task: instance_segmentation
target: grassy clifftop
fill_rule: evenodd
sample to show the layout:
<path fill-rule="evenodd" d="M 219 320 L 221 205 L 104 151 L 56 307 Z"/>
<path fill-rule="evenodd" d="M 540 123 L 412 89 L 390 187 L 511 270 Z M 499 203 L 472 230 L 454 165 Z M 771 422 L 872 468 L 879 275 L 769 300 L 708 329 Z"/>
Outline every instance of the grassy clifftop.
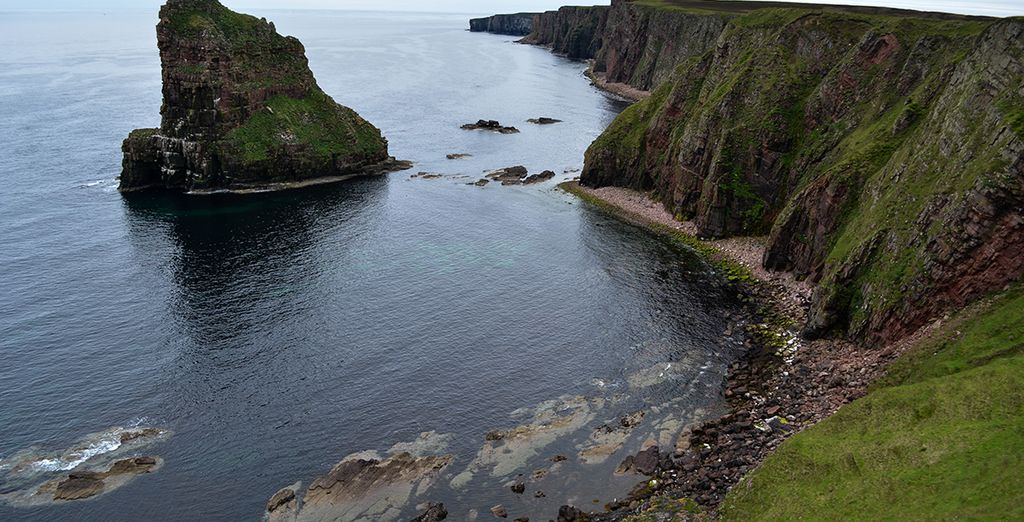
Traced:
<path fill-rule="evenodd" d="M 919 11 L 903 9 L 867 6 L 807 3 L 799 2 L 788 2 L 733 0 L 625 0 L 634 4 L 665 9 L 679 10 L 694 13 L 728 13 L 745 14 L 756 10 L 785 8 L 810 9 L 818 11 L 829 10 L 838 12 L 862 14 L 955 20 L 983 20 L 992 18 L 948 13 Z"/>
<path fill-rule="evenodd" d="M 252 164 L 268 160 L 277 151 L 285 151 L 290 147 L 301 146 L 309 153 L 325 158 L 348 155 L 365 157 L 371 159 L 379 155 L 382 139 L 379 131 L 350 109 L 337 104 L 327 95 L 319 91 L 315 91 L 306 97 L 298 99 L 284 96 L 277 96 L 267 101 L 267 109 L 255 114 L 241 126 L 230 131 L 226 136 L 226 143 L 231 150 L 239 152 L 241 161 Z"/>
<path fill-rule="evenodd" d="M 1021 519 L 1024 515 L 1024 380 L 1024 291 L 1019 287 L 954 320 L 897 362 L 868 396 L 845 407 L 829 419 L 789 439 L 760 468 L 737 485 L 721 508 L 724 520 L 900 520 Z"/>

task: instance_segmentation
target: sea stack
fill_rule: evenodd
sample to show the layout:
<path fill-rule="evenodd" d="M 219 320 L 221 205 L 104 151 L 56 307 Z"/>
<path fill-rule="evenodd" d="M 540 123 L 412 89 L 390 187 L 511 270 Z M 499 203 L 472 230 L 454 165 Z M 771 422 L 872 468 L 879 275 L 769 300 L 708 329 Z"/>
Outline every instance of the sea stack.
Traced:
<path fill-rule="evenodd" d="M 216 0 L 170 0 L 161 8 L 157 36 L 162 68 L 163 96 L 161 128 L 134 130 L 123 143 L 124 154 L 120 190 L 125 192 L 149 189 L 194 192 L 265 190 L 340 180 L 349 177 L 392 170 L 398 162 L 388 156 L 388 143 L 379 130 L 350 109 L 338 104 L 320 89 L 309 68 L 303 45 L 295 38 L 278 35 L 272 22 L 229 10 Z"/>

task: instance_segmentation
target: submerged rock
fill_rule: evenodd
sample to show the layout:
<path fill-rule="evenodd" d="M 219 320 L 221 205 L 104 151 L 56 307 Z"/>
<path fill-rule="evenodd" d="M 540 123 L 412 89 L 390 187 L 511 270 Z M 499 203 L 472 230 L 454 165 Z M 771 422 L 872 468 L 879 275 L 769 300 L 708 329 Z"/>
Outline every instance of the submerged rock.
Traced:
<path fill-rule="evenodd" d="M 472 157 L 472 154 L 460 153 L 454 153 L 450 154 L 447 154 L 446 157 L 449 160 L 454 160 Z"/>
<path fill-rule="evenodd" d="M 443 175 L 438 173 L 424 172 L 419 172 L 419 173 L 411 175 L 410 178 L 413 179 L 417 178 L 427 180 L 439 179 L 443 177 Z"/>
<path fill-rule="evenodd" d="M 508 511 L 503 505 L 497 505 L 491 508 L 491 512 L 495 517 L 504 519 L 508 517 Z"/>
<path fill-rule="evenodd" d="M 543 402 L 535 408 L 523 412 L 530 416 L 528 422 L 508 430 L 492 432 L 487 435 L 485 443 L 464 471 L 454 477 L 451 481 L 451 486 L 456 489 L 464 488 L 478 472 L 489 471 L 492 477 L 505 477 L 524 467 L 530 460 L 538 456 L 543 449 L 565 436 L 578 431 L 594 419 L 596 413 L 606 405 L 604 399 L 578 396 Z"/>
<path fill-rule="evenodd" d="M 510 126 L 502 126 L 497 120 L 479 120 L 475 123 L 462 125 L 461 128 L 465 130 L 485 130 L 497 132 L 503 134 L 511 134 L 520 132 L 517 128 Z"/>
<path fill-rule="evenodd" d="M 268 503 L 265 518 L 270 520 L 318 521 L 323 520 L 350 521 L 368 519 L 384 521 L 397 520 L 403 510 L 415 496 L 429 488 L 443 469 L 451 462 L 451 455 L 417 457 L 404 450 L 382 460 L 373 452 L 362 452 L 351 455 L 340 462 L 327 474 L 313 481 L 301 499 L 287 490 L 297 491 L 297 486 L 284 489 L 275 494 Z"/>
<path fill-rule="evenodd" d="M 410 442 L 400 442 L 393 445 L 387 452 L 390 455 L 406 452 L 415 457 L 422 457 L 430 455 L 436 455 L 444 453 L 448 448 L 455 436 L 451 434 L 444 434 L 433 431 L 427 431 L 420 434 L 418 438 Z"/>
<path fill-rule="evenodd" d="M 536 118 L 528 119 L 527 122 L 539 125 L 547 125 L 559 123 L 563 121 L 557 119 L 545 117 Z"/>
<path fill-rule="evenodd" d="M 582 448 L 579 455 L 582 461 L 587 464 L 595 464 L 603 462 L 621 449 L 636 426 L 640 425 L 645 415 L 644 411 L 639 411 L 621 417 L 616 425 L 612 426 L 606 424 L 596 428 Z"/>
<path fill-rule="evenodd" d="M 124 156 L 120 187 L 123 192 L 147 189 L 162 189 L 184 192 L 265 190 L 340 180 L 357 175 L 378 173 L 401 166 L 388 155 L 387 143 L 380 131 L 349 108 L 339 105 L 320 89 L 310 71 L 303 46 L 296 38 L 280 36 L 271 22 L 228 10 L 216 0 L 170 0 L 162 7 L 156 35 L 162 63 L 163 94 L 161 128 L 134 130 L 123 143 Z"/>

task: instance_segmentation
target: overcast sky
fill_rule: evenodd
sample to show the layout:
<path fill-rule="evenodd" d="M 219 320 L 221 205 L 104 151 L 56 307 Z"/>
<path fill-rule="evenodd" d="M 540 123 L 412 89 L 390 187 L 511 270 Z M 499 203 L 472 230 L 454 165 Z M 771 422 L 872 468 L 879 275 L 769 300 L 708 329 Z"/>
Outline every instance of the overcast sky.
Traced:
<path fill-rule="evenodd" d="M 580 5 L 609 4 L 607 0 L 468 0 L 221 0 L 226 6 L 241 10 L 248 8 L 269 9 L 280 8 L 284 9 L 295 8 L 389 10 L 475 13 L 490 13 L 547 10 L 566 4 Z M 871 5 L 998 16 L 1015 16 L 1024 15 L 1024 0 L 812 0 L 816 3 Z M 0 8 L 29 9 L 98 9 L 157 8 L 164 0 L 0 0 Z"/>

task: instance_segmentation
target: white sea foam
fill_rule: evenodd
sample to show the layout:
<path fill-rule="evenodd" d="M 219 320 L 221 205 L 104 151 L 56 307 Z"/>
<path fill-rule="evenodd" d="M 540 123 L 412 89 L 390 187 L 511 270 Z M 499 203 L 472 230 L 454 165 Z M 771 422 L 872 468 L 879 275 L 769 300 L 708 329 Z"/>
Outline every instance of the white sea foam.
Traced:
<path fill-rule="evenodd" d="M 79 188 L 85 188 L 104 187 L 115 186 L 118 180 L 117 178 L 105 178 L 107 179 L 102 179 L 86 182 L 79 185 Z"/>
<path fill-rule="evenodd" d="M 117 450 L 121 445 L 119 434 L 115 433 L 110 437 L 105 437 L 97 441 L 90 444 L 84 448 L 72 450 L 59 457 L 41 459 L 33 463 L 32 467 L 41 471 L 66 471 L 71 470 L 93 457 L 111 452 Z"/>

